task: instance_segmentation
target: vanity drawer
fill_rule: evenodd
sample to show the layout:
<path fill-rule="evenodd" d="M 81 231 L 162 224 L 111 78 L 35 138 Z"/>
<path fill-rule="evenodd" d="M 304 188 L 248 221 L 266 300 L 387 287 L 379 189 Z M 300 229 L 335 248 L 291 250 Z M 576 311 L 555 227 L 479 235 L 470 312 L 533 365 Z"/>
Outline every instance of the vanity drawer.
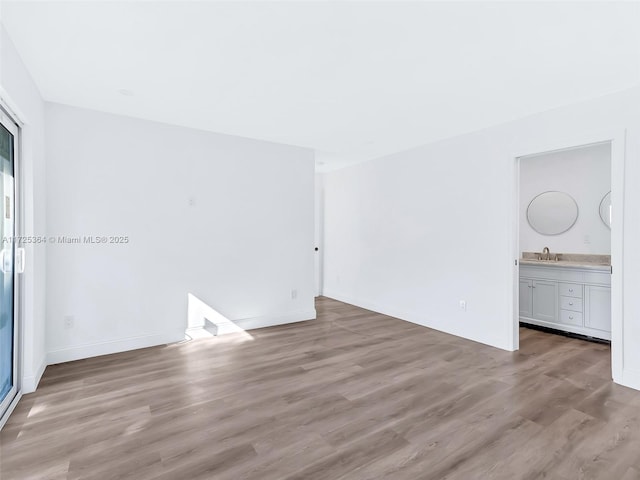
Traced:
<path fill-rule="evenodd" d="M 567 296 L 579 298 L 583 298 L 583 285 L 579 284 L 565 283 L 559 283 L 559 294 L 562 296 Z"/>
<path fill-rule="evenodd" d="M 569 310 L 577 312 L 583 312 L 583 301 L 581 298 L 562 296 L 560 298 L 560 308 L 565 310 Z"/>
<path fill-rule="evenodd" d="M 565 310 L 560 310 L 560 322 L 564 324 L 574 325 L 579 326 L 583 326 L 583 317 L 582 313 L 578 312 L 571 311 Z"/>

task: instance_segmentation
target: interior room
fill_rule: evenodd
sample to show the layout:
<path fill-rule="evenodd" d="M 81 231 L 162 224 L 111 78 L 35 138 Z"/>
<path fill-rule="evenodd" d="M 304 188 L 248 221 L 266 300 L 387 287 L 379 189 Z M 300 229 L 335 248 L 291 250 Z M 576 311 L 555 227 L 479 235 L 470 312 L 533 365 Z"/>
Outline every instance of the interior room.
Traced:
<path fill-rule="evenodd" d="M 557 333 L 567 333 L 605 341 L 611 341 L 611 223 L 613 210 L 611 200 L 611 147 L 608 142 L 594 145 L 555 152 L 520 159 L 520 251 L 519 304 L 520 322 L 529 327 L 541 327 Z"/>
<path fill-rule="evenodd" d="M 2 248 L 0 255 L 0 473 L 2 480 L 48 479 L 305 479 L 640 479 L 640 304 L 635 300 L 640 283 L 640 161 L 640 2 L 260 1 L 0 1 L 0 192 Z"/>

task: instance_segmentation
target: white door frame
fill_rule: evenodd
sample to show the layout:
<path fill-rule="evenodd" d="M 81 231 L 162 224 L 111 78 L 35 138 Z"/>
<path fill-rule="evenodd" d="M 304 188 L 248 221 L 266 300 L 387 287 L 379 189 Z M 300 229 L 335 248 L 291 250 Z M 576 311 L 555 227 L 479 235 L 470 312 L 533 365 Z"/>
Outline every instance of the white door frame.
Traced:
<path fill-rule="evenodd" d="M 13 364 L 14 387 L 3 403 L 0 412 L 0 429 L 2 428 L 22 397 L 23 357 L 24 353 L 22 315 L 23 308 L 22 289 L 22 275 L 16 269 L 16 262 L 14 258 L 14 283 L 13 287 L 14 301 L 14 328 L 13 335 L 14 353 Z M 0 101 L 0 119 L 5 127 L 11 132 L 14 138 L 14 237 L 22 237 L 22 216 L 23 212 L 22 191 L 22 175 L 21 148 L 22 124 L 13 113 L 2 97 Z M 16 250 L 23 244 L 15 243 Z"/>
<path fill-rule="evenodd" d="M 509 260 L 513 289 L 511 314 L 508 328 L 513 350 L 519 349 L 519 260 L 520 213 L 519 204 L 520 158 L 596 144 L 611 143 L 611 179 L 612 213 L 611 238 L 611 256 L 612 272 L 611 285 L 612 301 L 611 350 L 612 378 L 617 383 L 622 383 L 624 366 L 624 345 L 623 341 L 624 331 L 624 278 L 623 274 L 624 266 L 624 209 L 626 129 L 591 133 L 576 137 L 549 139 L 509 156 L 509 163 L 512 170 L 513 186 L 511 198 L 512 246 Z"/>
<path fill-rule="evenodd" d="M 316 172 L 314 175 L 314 201 L 315 205 L 314 212 L 314 220 L 315 224 L 314 231 L 314 267 L 315 297 L 323 296 L 324 270 L 324 181 L 322 175 Z"/>

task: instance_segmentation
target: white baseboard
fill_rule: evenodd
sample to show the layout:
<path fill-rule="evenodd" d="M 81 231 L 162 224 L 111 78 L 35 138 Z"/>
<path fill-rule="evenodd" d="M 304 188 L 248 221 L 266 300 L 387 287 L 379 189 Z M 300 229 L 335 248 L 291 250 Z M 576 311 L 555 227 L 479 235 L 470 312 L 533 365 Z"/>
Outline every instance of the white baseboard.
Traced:
<path fill-rule="evenodd" d="M 99 356 L 172 343 L 184 340 L 185 331 L 168 334 L 164 333 L 140 336 L 111 341 L 99 342 L 49 351 L 47 355 L 47 362 L 38 370 L 38 374 L 31 377 L 26 377 L 23 382 L 23 392 L 28 393 L 34 391 L 44 371 L 45 366 Z M 278 315 L 270 315 L 241 319 L 233 322 L 236 329 L 248 330 L 298 322 L 316 319 L 316 309 L 310 309 Z M 206 329 L 198 328 L 187 330 L 191 337 L 197 337 L 198 332 Z"/>
<path fill-rule="evenodd" d="M 417 322 L 406 319 L 412 316 L 409 312 L 402 312 L 397 309 L 390 308 L 370 301 L 359 299 L 331 290 L 324 289 L 323 296 L 336 300 L 368 310 L 378 313 L 414 323 L 419 323 Z M 422 326 L 430 326 L 425 324 Z"/>
<path fill-rule="evenodd" d="M 403 311 L 394 307 L 379 304 L 365 300 L 356 299 L 332 290 L 325 289 L 323 295 L 326 297 L 389 316 L 405 321 L 436 330 L 452 335 L 480 343 L 503 350 L 512 351 L 506 343 L 504 344 L 497 339 L 485 338 L 473 338 L 463 335 L 458 331 L 447 328 L 440 323 L 432 322 L 421 313 Z"/>
<path fill-rule="evenodd" d="M 638 390 L 640 390 L 640 372 L 635 370 L 623 369 L 621 381 L 617 382 L 621 385 Z"/>
<path fill-rule="evenodd" d="M 45 370 L 47 365 L 47 363 L 44 358 L 43 360 L 33 375 L 25 376 L 22 379 L 21 390 L 23 394 L 35 392 Z"/>
<path fill-rule="evenodd" d="M 269 315 L 242 319 L 234 321 L 234 323 L 244 330 L 248 330 L 268 327 L 316 319 L 316 310 L 315 308 L 307 310 L 278 315 Z"/>
<path fill-rule="evenodd" d="M 47 355 L 47 364 L 49 365 L 116 353 L 172 343 L 180 341 L 184 339 L 184 333 L 177 332 L 170 334 L 165 333 L 140 336 L 111 341 L 102 342 L 49 351 Z"/>
<path fill-rule="evenodd" d="M 312 320 L 316 319 L 316 310 L 314 309 L 300 311 L 277 315 L 268 315 L 234 320 L 230 320 L 213 325 L 208 322 L 202 327 L 188 328 L 185 333 L 191 338 L 199 338 L 261 328 Z"/>

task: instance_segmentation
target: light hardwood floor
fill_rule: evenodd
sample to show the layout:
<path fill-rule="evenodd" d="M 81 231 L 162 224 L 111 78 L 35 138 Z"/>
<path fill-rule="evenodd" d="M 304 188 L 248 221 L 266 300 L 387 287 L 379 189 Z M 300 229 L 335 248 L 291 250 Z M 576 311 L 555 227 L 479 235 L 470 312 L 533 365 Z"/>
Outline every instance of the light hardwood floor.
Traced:
<path fill-rule="evenodd" d="M 321 297 L 317 302 L 318 320 L 113 355 L 48 367 L 37 393 L 25 396 L 0 435 L 0 479 L 173 479 L 259 479 L 394 479 L 592 479 L 628 480 L 640 478 L 640 393 L 610 382 L 610 347 L 522 328 L 520 352 L 506 352 Z"/>

